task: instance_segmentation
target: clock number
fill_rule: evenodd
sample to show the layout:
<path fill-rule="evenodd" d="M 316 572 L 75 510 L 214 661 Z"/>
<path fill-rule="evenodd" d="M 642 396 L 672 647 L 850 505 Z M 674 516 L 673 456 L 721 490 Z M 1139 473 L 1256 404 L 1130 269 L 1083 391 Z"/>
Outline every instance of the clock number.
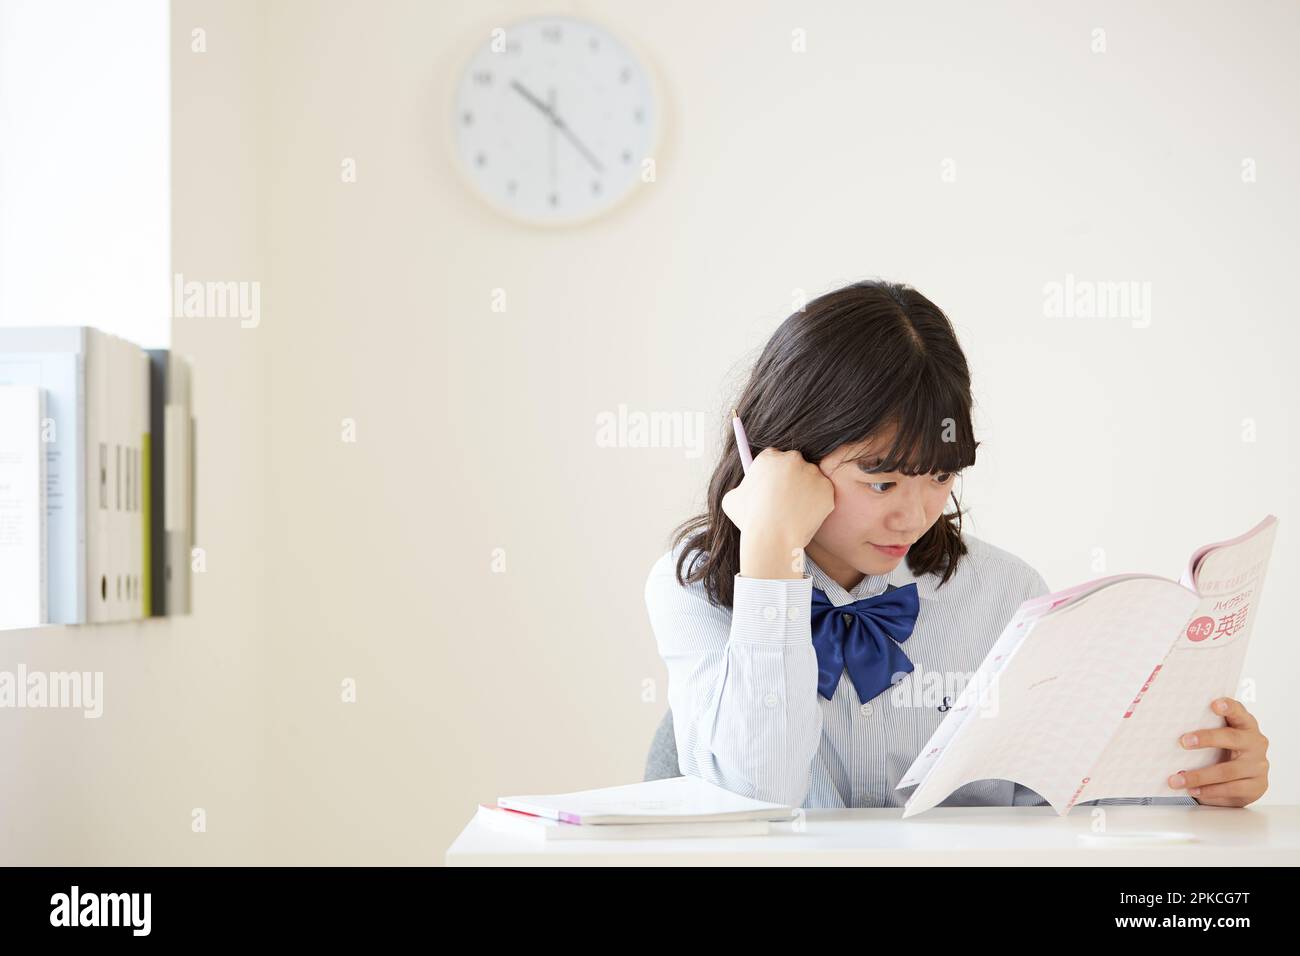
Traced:
<path fill-rule="evenodd" d="M 561 28 L 556 25 L 549 25 L 542 28 L 540 32 L 543 38 L 549 42 L 558 43 L 561 41 Z"/>

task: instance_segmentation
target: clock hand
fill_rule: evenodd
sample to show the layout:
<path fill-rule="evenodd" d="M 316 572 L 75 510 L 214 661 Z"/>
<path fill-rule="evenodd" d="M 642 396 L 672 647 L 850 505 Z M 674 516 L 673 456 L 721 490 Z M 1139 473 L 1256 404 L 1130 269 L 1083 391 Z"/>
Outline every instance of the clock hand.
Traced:
<path fill-rule="evenodd" d="M 549 105 L 541 101 L 542 100 L 528 90 L 517 80 L 512 80 L 510 85 L 526 99 L 542 112 L 549 116 L 553 115 Z"/>
<path fill-rule="evenodd" d="M 603 167 L 595 157 L 576 137 L 567 125 L 556 116 L 555 123 L 560 130 L 570 141 L 598 171 L 603 172 Z"/>
<path fill-rule="evenodd" d="M 559 129 L 588 161 L 592 165 L 599 171 L 604 172 L 603 167 L 591 152 L 577 138 L 569 128 L 550 106 L 542 101 L 534 94 L 529 91 L 517 80 L 512 80 L 510 85 L 519 93 L 550 119 L 555 128 Z"/>
<path fill-rule="evenodd" d="M 557 185 L 557 153 L 556 148 L 557 144 L 555 133 L 556 127 L 553 122 L 549 127 L 548 136 L 552 196 L 552 202 L 554 202 Z M 556 92 L 553 87 L 548 89 L 548 110 L 553 114 L 556 97 Z"/>

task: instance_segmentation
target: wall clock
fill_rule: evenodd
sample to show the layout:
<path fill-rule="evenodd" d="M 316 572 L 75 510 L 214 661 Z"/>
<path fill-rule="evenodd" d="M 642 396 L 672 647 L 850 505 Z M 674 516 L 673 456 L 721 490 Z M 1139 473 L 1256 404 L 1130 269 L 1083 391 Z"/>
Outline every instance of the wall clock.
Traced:
<path fill-rule="evenodd" d="M 452 133 L 456 160 L 472 189 L 497 210 L 516 220 L 538 225 L 566 225 L 587 221 L 615 207 L 645 184 L 659 140 L 661 113 L 655 78 L 643 60 L 605 28 L 581 17 L 533 17 L 493 30 L 461 72 L 452 107 Z"/>

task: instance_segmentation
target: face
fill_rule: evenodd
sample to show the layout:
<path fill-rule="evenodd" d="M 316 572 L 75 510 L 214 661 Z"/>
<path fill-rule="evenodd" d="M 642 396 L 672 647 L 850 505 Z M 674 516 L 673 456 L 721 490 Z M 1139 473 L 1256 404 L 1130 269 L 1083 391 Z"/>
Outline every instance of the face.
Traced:
<path fill-rule="evenodd" d="M 893 437 L 891 430 L 871 442 L 842 445 L 818 464 L 834 486 L 835 505 L 805 550 L 808 556 L 848 591 L 865 576 L 889 573 L 905 559 L 906 550 L 884 550 L 884 546 L 914 544 L 941 517 L 956 480 L 954 472 L 910 476 L 899 473 L 867 472 L 887 452 Z M 867 457 L 860 461 L 850 461 L 865 452 Z"/>

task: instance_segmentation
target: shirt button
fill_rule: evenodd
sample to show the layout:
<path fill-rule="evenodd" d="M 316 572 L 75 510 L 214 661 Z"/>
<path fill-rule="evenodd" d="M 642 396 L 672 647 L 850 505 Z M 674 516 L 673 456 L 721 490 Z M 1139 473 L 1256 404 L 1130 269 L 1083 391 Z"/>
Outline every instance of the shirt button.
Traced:
<path fill-rule="evenodd" d="M 775 620 L 777 616 L 777 611 L 775 607 L 771 606 L 765 606 L 762 610 L 763 617 L 769 621 Z"/>
<path fill-rule="evenodd" d="M 851 623 L 853 619 L 853 615 L 847 612 L 842 614 L 842 620 L 846 625 Z"/>
<path fill-rule="evenodd" d="M 870 702 L 861 704 L 860 709 L 861 716 L 868 717 L 872 716 L 874 709 L 872 704 Z"/>
<path fill-rule="evenodd" d="M 795 621 L 799 619 L 798 608 L 793 606 L 792 606 L 787 609 L 787 619 L 790 621 Z"/>
<path fill-rule="evenodd" d="M 769 692 L 764 698 L 764 705 L 769 708 L 774 708 L 778 706 L 780 702 L 779 696 L 774 692 Z"/>

